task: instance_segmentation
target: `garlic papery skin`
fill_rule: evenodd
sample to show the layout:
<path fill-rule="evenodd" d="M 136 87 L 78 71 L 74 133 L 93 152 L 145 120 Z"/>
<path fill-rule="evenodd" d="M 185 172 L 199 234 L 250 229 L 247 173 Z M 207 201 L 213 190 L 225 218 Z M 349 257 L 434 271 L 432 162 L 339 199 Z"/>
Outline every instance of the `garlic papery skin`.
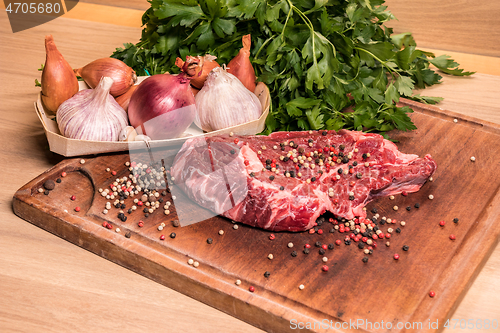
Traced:
<path fill-rule="evenodd" d="M 98 141 L 118 141 L 120 132 L 128 125 L 128 119 L 126 113 L 109 93 L 114 80 L 109 77 L 103 77 L 95 89 L 86 89 L 79 92 L 72 97 L 61 104 L 57 111 L 57 121 L 59 129 L 62 135 L 69 138 L 81 140 Z"/>
<path fill-rule="evenodd" d="M 257 96 L 246 88 L 237 77 L 231 74 L 221 67 L 217 67 L 210 72 L 203 87 L 195 97 L 197 112 L 195 123 L 205 131 L 209 132 L 234 126 L 256 120 L 262 115 L 262 106 Z"/>

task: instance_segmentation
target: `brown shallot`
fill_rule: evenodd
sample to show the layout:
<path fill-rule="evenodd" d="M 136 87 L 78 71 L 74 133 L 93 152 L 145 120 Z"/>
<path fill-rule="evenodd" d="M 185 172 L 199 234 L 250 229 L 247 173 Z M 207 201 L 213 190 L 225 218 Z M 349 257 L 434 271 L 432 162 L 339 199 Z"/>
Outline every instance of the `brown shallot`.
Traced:
<path fill-rule="evenodd" d="M 211 70 L 221 66 L 215 61 L 217 57 L 208 54 L 204 56 L 187 56 L 185 63 L 181 58 L 177 58 L 175 64 L 185 73 L 191 78 L 191 85 L 199 89 L 202 88 L 207 77 Z"/>
<path fill-rule="evenodd" d="M 230 61 L 227 66 L 227 71 L 237 77 L 243 84 L 246 88 L 252 92 L 255 92 L 256 82 L 255 84 L 256 78 L 255 72 L 250 60 L 251 35 L 249 34 L 242 37 L 242 41 L 243 47 L 239 52 L 237 56 Z"/>
<path fill-rule="evenodd" d="M 135 91 L 138 86 L 139 85 L 132 85 L 128 91 L 123 94 L 117 97 L 115 97 L 115 99 L 122 108 L 126 111 L 128 111 L 128 106 L 132 95 Z"/>
<path fill-rule="evenodd" d="M 56 115 L 58 107 L 65 101 L 70 98 L 78 92 L 79 88 L 77 77 L 73 72 L 72 68 L 59 51 L 56 46 L 52 35 L 45 36 L 46 61 L 43 70 L 41 80 L 41 91 L 42 89 L 41 100 L 47 115 L 52 116 Z"/>
<path fill-rule="evenodd" d="M 137 76 L 134 70 L 122 61 L 114 58 L 102 58 L 93 61 L 85 66 L 74 70 L 75 74 L 83 78 L 89 87 L 94 88 L 98 85 L 102 77 L 108 77 L 112 78 L 114 82 L 112 88 L 111 86 L 110 94 L 115 97 L 122 95 L 130 89 L 137 81 Z"/>

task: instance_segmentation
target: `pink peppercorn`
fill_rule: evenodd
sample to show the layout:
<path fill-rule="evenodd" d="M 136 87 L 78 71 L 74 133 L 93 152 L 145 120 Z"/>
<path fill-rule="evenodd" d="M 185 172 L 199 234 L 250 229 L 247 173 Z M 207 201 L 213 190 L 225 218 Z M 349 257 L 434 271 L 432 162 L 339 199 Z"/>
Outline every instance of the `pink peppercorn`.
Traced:
<path fill-rule="evenodd" d="M 164 234 L 163 236 L 162 234 L 160 237 L 160 240 L 164 240 L 165 238 Z"/>
<path fill-rule="evenodd" d="M 61 177 L 66 177 L 67 175 L 67 173 L 66 172 L 62 172 L 61 175 Z"/>
<path fill-rule="evenodd" d="M 449 236 L 450 240 L 455 240 L 456 238 L 457 237 L 453 234 L 452 234 Z"/>
<path fill-rule="evenodd" d="M 142 206 L 143 204 L 143 202 L 142 201 L 138 201 L 137 204 L 138 206 Z"/>
<path fill-rule="evenodd" d="M 397 254 L 394 254 L 394 259 L 397 260 L 401 257 Z"/>
<path fill-rule="evenodd" d="M 367 237 L 363 237 L 362 240 L 362 242 L 366 243 L 368 239 Z"/>
<path fill-rule="evenodd" d="M 407 196 L 409 194 L 405 191 L 404 190 L 401 194 L 404 196 Z"/>
<path fill-rule="evenodd" d="M 341 245 L 341 240 L 338 239 L 335 241 L 336 245 Z"/>
<path fill-rule="evenodd" d="M 244 160 L 245 167 L 246 166 L 248 166 L 250 162 L 248 160 Z"/>
<path fill-rule="evenodd" d="M 320 229 L 316 232 L 320 235 L 323 234 L 323 230 L 321 229 Z"/>
<path fill-rule="evenodd" d="M 235 137 L 234 142 L 236 145 L 239 141 L 239 139 L 237 138 L 236 139 Z"/>
<path fill-rule="evenodd" d="M 308 249 L 311 247 L 310 244 L 305 244 L 305 246 L 304 247 Z"/>
<path fill-rule="evenodd" d="M 76 199 L 76 195 L 75 197 L 74 195 L 69 198 L 73 201 L 77 200 Z"/>
<path fill-rule="evenodd" d="M 315 232 L 315 230 L 313 229 L 309 229 L 309 234 L 314 234 Z"/>
<path fill-rule="evenodd" d="M 107 222 L 103 222 L 102 225 L 103 227 L 107 227 L 108 223 Z"/>
<path fill-rule="evenodd" d="M 250 292 L 254 292 L 255 290 L 254 286 L 250 286 L 249 289 Z M 236 138 L 235 140 L 237 140 Z"/>
<path fill-rule="evenodd" d="M 445 225 L 445 221 L 443 220 L 442 219 L 439 223 L 440 226 L 444 226 Z"/>
<path fill-rule="evenodd" d="M 145 226 L 144 225 L 143 221 L 142 220 L 138 222 L 138 226 L 141 227 Z"/>
<path fill-rule="evenodd" d="M 113 170 L 112 172 L 111 170 L 111 173 L 114 177 L 117 173 L 117 172 Z"/>
<path fill-rule="evenodd" d="M 328 248 L 329 247 L 325 244 L 324 243 L 321 247 L 323 248 L 321 249 L 327 250 Z"/>
<path fill-rule="evenodd" d="M 376 240 L 377 238 L 378 240 L 378 236 L 375 234 L 373 234 L 372 237 L 372 239 Z"/>
<path fill-rule="evenodd" d="M 429 294 L 430 297 L 435 297 L 435 292 L 434 291 L 430 291 Z"/>
<path fill-rule="evenodd" d="M 270 240 L 274 240 L 275 239 L 275 235 L 273 234 L 272 233 L 269 237 Z"/>
<path fill-rule="evenodd" d="M 106 228 L 110 229 L 114 228 L 113 227 L 111 224 L 107 223 Z"/>
<path fill-rule="evenodd" d="M 77 212 L 81 211 L 80 210 L 80 207 L 78 206 L 73 209 Z"/>
<path fill-rule="evenodd" d="M 328 272 L 329 268 L 327 265 L 323 265 L 322 268 L 322 269 L 324 272 Z"/>
<path fill-rule="evenodd" d="M 385 236 L 385 238 L 389 239 L 390 237 L 391 239 L 391 234 L 390 233 L 386 233 Z"/>

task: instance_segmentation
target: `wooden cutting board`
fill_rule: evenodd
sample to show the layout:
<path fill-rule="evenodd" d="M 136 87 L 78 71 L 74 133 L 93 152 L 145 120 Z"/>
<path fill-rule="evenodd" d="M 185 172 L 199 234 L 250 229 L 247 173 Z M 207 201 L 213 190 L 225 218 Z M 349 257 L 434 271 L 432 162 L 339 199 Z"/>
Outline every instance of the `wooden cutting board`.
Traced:
<path fill-rule="evenodd" d="M 398 147 L 403 153 L 431 154 L 439 166 L 432 182 L 427 182 L 418 193 L 377 200 L 368 205 L 369 218 L 374 207 L 380 215 L 398 221 L 379 227 L 385 231 L 390 227 L 394 229 L 390 239 L 377 240 L 377 245 L 372 254 L 364 254 L 354 241 L 346 246 L 343 241 L 346 235 L 330 231 L 334 225 L 326 221 L 319 227 L 324 233 L 275 233 L 275 240 L 269 240 L 270 232 L 235 224 L 225 218 L 215 217 L 185 227 L 175 227 L 172 223 L 179 215 L 199 217 L 207 212 L 193 204 L 171 208 L 168 216 L 160 209 L 147 217 L 140 208 L 128 214 L 133 199 L 126 199 L 125 222 L 117 217 L 119 209 L 112 207 L 108 214 L 102 213 L 108 200 L 99 194 L 99 188 L 105 189 L 118 178 L 128 176 L 129 153 L 90 157 L 65 160 L 22 187 L 14 196 L 13 207 L 18 216 L 62 238 L 149 278 L 270 332 L 282 332 L 303 327 L 305 332 L 424 332 L 441 331 L 446 319 L 451 316 L 496 245 L 500 232 L 500 126 L 405 100 L 415 111 L 411 116 L 419 130 L 406 133 L 395 133 L 390 137 L 399 140 Z M 60 180 L 47 195 L 38 191 L 47 179 Z M 339 238 L 342 242 L 322 255 L 314 243 L 333 244 Z M 175 155 L 175 150 L 165 151 L 167 165 Z M 160 197 L 165 201 L 172 201 L 172 192 Z M 309 254 L 302 253 L 306 243 L 311 245 Z M 188 264 L 189 258 L 199 263 L 198 268 Z M 162 222 L 166 224 L 162 231 L 157 228 Z M 328 265 L 328 272 L 321 271 L 323 265 Z M 435 297 L 428 296 L 430 291 L 435 291 Z M 438 225 L 441 220 L 446 222 L 445 226 Z M 141 219 L 144 227 L 137 226 Z M 408 245 L 408 252 L 401 248 Z M 112 229 L 104 227 L 108 222 Z M 368 262 L 361 261 L 367 255 Z M 397 252 L 399 260 L 393 258 Z"/>

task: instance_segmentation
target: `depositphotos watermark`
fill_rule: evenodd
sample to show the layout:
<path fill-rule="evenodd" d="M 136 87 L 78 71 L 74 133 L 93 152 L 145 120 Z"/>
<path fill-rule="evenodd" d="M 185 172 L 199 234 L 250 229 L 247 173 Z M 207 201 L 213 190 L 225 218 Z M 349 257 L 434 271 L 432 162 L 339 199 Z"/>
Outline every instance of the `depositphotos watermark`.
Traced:
<path fill-rule="evenodd" d="M 4 0 L 5 9 L 7 13 L 11 27 L 13 33 L 29 29 L 48 22 L 63 15 L 73 9 L 78 4 L 78 0 L 54 0 L 36 1 Z"/>
<path fill-rule="evenodd" d="M 430 320 L 422 322 L 408 322 L 376 321 L 370 321 L 366 319 L 358 319 L 341 322 L 325 319 L 321 321 L 303 322 L 293 319 L 290 322 L 290 329 L 334 329 L 338 330 L 342 329 L 361 330 L 397 329 L 418 330 L 426 331 L 427 330 L 432 330 L 444 328 L 468 330 L 495 329 L 499 329 L 499 323 L 497 319 L 449 319 L 445 321 L 434 320 Z"/>

